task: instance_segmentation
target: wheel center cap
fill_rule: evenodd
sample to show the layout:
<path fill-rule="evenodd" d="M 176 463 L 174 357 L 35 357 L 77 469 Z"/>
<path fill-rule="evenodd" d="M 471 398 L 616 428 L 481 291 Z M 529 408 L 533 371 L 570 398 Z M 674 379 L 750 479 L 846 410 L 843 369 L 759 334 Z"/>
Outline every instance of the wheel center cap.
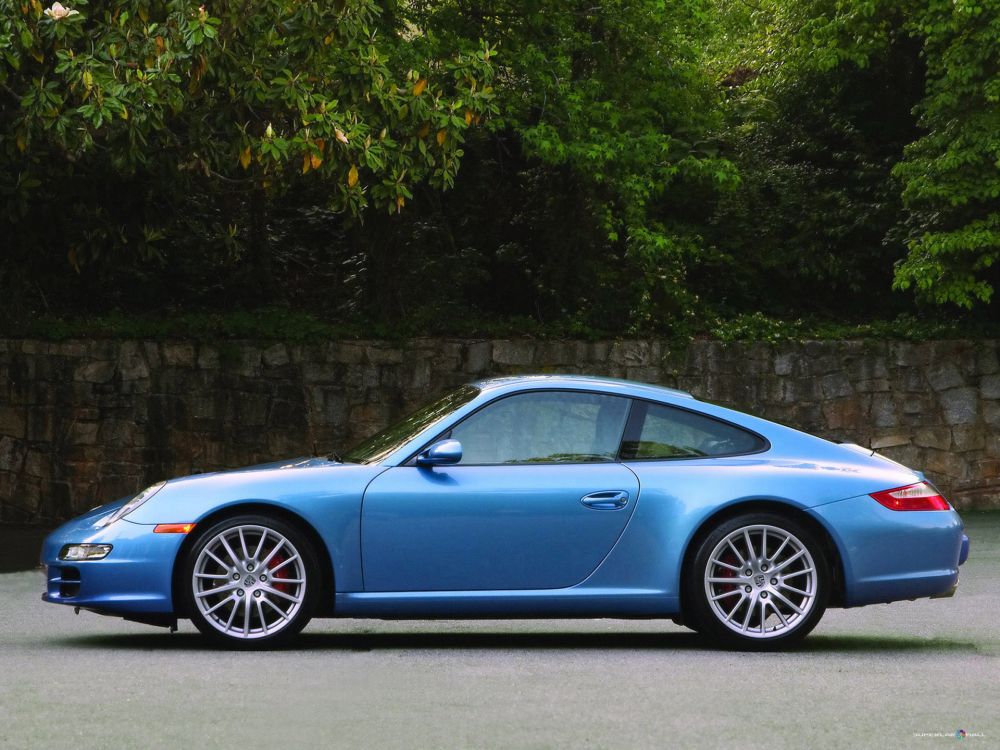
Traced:
<path fill-rule="evenodd" d="M 757 587 L 764 587 L 766 579 L 764 575 L 759 574 L 754 577 L 754 581 Z"/>
<path fill-rule="evenodd" d="M 242 584 L 246 587 L 250 587 L 256 584 L 256 578 L 252 575 L 248 574 Z"/>

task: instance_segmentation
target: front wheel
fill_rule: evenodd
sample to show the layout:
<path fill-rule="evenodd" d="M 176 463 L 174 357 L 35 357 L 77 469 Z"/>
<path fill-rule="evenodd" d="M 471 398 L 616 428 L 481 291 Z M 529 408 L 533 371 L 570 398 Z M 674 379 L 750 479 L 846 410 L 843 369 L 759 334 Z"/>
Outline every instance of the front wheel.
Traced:
<path fill-rule="evenodd" d="M 811 531 L 789 519 L 773 513 L 750 513 L 725 521 L 713 530 L 701 543 L 690 571 L 687 587 L 695 620 L 703 634 L 722 645 L 749 650 L 768 650 L 782 647 L 801 639 L 813 629 L 824 613 L 829 594 L 829 566 L 823 546 Z"/>
<path fill-rule="evenodd" d="M 225 519 L 204 532 L 188 553 L 182 573 L 182 586 L 187 612 L 198 629 L 217 644 L 240 648 L 266 648 L 285 644 L 304 627 L 311 617 L 320 588 L 319 567 L 310 542 L 298 529 L 278 519 L 260 515 L 247 515 Z"/>

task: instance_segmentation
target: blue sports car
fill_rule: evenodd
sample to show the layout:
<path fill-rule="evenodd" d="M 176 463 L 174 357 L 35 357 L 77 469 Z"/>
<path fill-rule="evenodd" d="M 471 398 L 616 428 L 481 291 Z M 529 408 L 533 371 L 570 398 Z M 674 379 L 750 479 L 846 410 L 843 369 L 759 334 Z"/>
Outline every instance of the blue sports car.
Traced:
<path fill-rule="evenodd" d="M 959 516 L 923 475 L 856 445 L 836 444 L 771 422 L 697 400 L 684 392 L 626 381 L 576 376 L 528 376 L 492 379 L 461 387 L 341 455 L 308 458 L 164 481 L 72 520 L 48 536 L 41 555 L 48 574 L 45 600 L 152 624 L 175 626 L 178 618 L 188 618 L 215 643 L 237 647 L 265 647 L 288 642 L 314 617 L 434 618 L 561 617 L 671 618 L 728 647 L 771 650 L 795 642 L 813 629 L 828 606 L 842 607 L 953 594 L 970 545 Z"/>

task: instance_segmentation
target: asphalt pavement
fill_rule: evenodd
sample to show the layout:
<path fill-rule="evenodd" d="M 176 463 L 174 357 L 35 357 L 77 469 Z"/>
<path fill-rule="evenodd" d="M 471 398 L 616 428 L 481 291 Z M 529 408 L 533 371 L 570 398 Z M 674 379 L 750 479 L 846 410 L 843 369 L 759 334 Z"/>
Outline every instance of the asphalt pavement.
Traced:
<path fill-rule="evenodd" d="M 972 552 L 955 598 L 830 611 L 800 649 L 784 654 L 741 654 L 708 649 L 693 633 L 668 622 L 615 620 L 438 622 L 313 621 L 294 650 L 264 653 L 219 652 L 206 649 L 189 622 L 174 633 L 43 603 L 41 571 L 0 574 L 0 748 L 360 748 L 933 748 L 954 746 L 958 729 L 966 730 L 963 746 L 1000 747 L 1000 513 L 967 513 Z"/>

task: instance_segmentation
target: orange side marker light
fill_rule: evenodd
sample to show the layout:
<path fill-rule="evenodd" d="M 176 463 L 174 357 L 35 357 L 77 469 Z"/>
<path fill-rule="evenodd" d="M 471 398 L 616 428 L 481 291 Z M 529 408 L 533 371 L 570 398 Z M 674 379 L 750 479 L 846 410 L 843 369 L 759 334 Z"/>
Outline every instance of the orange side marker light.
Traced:
<path fill-rule="evenodd" d="M 154 533 L 176 533 L 185 534 L 194 529 L 196 524 L 192 523 L 175 523 L 173 524 L 159 524 L 155 526 Z"/>

